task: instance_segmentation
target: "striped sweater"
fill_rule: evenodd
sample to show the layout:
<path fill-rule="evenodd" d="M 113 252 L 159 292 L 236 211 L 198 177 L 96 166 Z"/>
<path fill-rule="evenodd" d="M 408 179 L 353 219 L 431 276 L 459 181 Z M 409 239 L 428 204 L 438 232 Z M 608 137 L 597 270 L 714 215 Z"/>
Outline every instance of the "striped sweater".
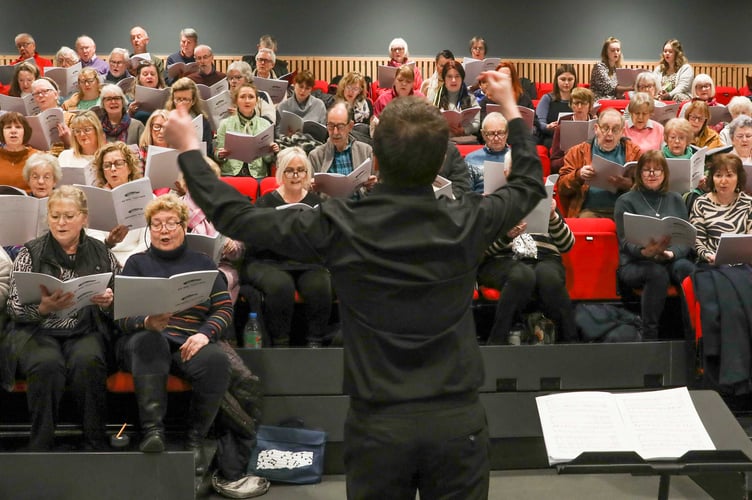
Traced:
<path fill-rule="evenodd" d="M 549 234 L 531 234 L 536 243 L 539 255 L 549 254 L 559 254 L 568 252 L 574 244 L 575 240 L 574 236 L 572 232 L 561 215 L 557 210 L 551 217 L 549 221 Z M 508 256 L 512 253 L 512 241 L 505 233 L 491 244 L 485 252 L 485 257 Z"/>

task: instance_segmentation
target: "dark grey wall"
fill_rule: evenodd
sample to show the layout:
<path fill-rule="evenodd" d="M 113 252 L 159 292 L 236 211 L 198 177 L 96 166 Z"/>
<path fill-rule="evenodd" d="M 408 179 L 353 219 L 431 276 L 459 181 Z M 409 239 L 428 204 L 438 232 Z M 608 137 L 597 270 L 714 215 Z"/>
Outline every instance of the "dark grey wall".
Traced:
<path fill-rule="evenodd" d="M 658 60 L 664 40 L 673 37 L 681 39 L 690 61 L 749 63 L 751 58 L 746 36 L 752 26 L 752 8 L 745 2 L 715 2 L 727 6 L 719 9 L 709 0 L 675 0 L 660 3 L 654 0 L 627 0 L 622 2 L 598 0 L 534 0 L 461 2 L 456 0 L 331 0 L 327 2 L 258 0 L 181 0 L 177 3 L 154 0 L 131 0 L 124 2 L 73 0 L 54 2 L 35 0 L 2 0 L 0 23 L 0 53 L 15 53 L 13 38 L 16 33 L 27 31 L 34 34 L 40 53 L 54 53 L 60 45 L 72 46 L 77 35 L 85 32 L 96 40 L 99 54 L 105 55 L 115 46 L 129 48 L 129 29 L 140 24 L 150 33 L 152 52 L 164 54 L 176 51 L 180 27 L 191 26 L 199 30 L 200 42 L 210 44 L 217 54 L 242 54 L 254 51 L 258 36 L 265 33 L 274 34 L 280 42 L 279 54 L 310 55 L 386 55 L 389 41 L 398 35 L 406 38 L 412 56 L 432 56 L 440 49 L 449 48 L 459 56 L 467 55 L 467 40 L 478 33 L 489 42 L 491 56 L 518 58 L 555 58 L 598 59 L 603 38 L 613 35 L 621 39 L 626 60 Z"/>

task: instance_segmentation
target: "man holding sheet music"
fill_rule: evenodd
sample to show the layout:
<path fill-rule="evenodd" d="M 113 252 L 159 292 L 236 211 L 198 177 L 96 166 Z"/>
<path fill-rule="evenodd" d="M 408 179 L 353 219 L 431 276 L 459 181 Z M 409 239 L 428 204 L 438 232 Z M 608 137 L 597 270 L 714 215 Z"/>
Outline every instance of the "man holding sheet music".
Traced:
<path fill-rule="evenodd" d="M 212 50 L 208 45 L 200 45 L 195 48 L 194 55 L 195 59 L 199 67 L 199 71 L 186 76 L 198 84 L 203 84 L 210 87 L 227 76 L 222 72 L 217 71 L 214 64 L 214 58 Z"/>
<path fill-rule="evenodd" d="M 347 175 L 373 155 L 371 145 L 354 139 L 350 135 L 354 125 L 353 110 L 347 102 L 338 102 L 329 109 L 326 124 L 329 135 L 327 142 L 317 147 L 310 153 L 309 158 L 315 172 L 326 172 Z M 376 176 L 371 174 L 365 185 L 366 190 L 372 188 L 376 181 Z M 315 191 L 315 181 L 312 187 Z"/>
<path fill-rule="evenodd" d="M 329 268 L 340 305 L 344 335 L 344 391 L 351 396 L 350 411 L 345 427 L 345 458 L 348 498 L 414 498 L 418 489 L 422 498 L 486 499 L 488 494 L 489 466 L 487 421 L 477 393 L 483 379 L 483 368 L 470 305 L 478 265 L 488 245 L 524 217 L 547 194 L 541 182 L 542 170 L 530 132 L 519 114 L 509 78 L 496 72 L 482 74 L 490 81 L 488 89 L 508 120 L 514 165 L 506 186 L 487 196 L 468 194 L 459 200 L 435 199 L 432 184 L 444 160 L 448 139 L 448 126 L 438 110 L 421 98 L 405 97 L 387 105 L 374 135 L 374 165 L 381 177 L 368 197 L 361 200 L 330 199 L 310 211 L 256 209 L 231 187 L 218 180 L 205 165 L 187 115 L 173 111 L 167 126 L 168 141 L 183 154 L 178 158 L 192 197 L 222 233 L 256 247 L 271 249 L 299 261 L 322 263 Z"/>
<path fill-rule="evenodd" d="M 619 195 L 632 187 L 632 167 L 623 169 L 622 175 L 600 175 L 594 167 L 595 157 L 606 160 L 606 164 L 614 164 L 623 165 L 628 162 L 638 160 L 641 155 L 641 149 L 623 136 L 624 126 L 624 118 L 617 110 L 610 108 L 601 112 L 595 125 L 595 140 L 585 142 L 573 147 L 566 153 L 557 186 L 562 211 L 565 217 L 604 217 L 613 218 L 614 205 Z"/>

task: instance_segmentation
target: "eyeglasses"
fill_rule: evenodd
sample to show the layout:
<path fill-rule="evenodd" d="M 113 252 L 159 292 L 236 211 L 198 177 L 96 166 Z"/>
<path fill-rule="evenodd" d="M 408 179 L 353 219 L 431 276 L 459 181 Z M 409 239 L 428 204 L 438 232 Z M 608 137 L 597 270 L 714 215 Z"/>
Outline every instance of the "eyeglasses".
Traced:
<path fill-rule="evenodd" d="M 110 59 L 109 61 L 110 65 L 121 65 L 125 64 L 125 61 L 123 60 L 114 60 Z"/>
<path fill-rule="evenodd" d="M 235 76 L 234 75 L 232 76 L 227 76 L 227 79 L 228 81 L 243 80 L 244 77 L 239 75 Z"/>
<path fill-rule="evenodd" d="M 692 121 L 699 122 L 705 121 L 707 119 L 704 116 L 690 115 L 687 116 L 688 121 Z"/>
<path fill-rule="evenodd" d="M 649 176 L 659 176 L 663 175 L 664 171 L 663 169 L 643 169 L 641 172 L 642 175 Z"/>
<path fill-rule="evenodd" d="M 744 139 L 748 140 L 752 139 L 752 134 L 735 134 L 733 137 L 733 139 L 738 140 L 744 140 Z"/>
<path fill-rule="evenodd" d="M 56 91 L 53 89 L 43 89 L 32 93 L 32 96 L 36 98 L 48 95 L 50 93 Z"/>
<path fill-rule="evenodd" d="M 615 135 L 621 132 L 621 126 L 616 126 L 610 127 L 598 125 L 599 130 L 605 135 L 612 133 Z"/>
<path fill-rule="evenodd" d="M 392 46 L 391 51 L 403 51 L 405 50 L 404 47 L 393 47 Z"/>
<path fill-rule="evenodd" d="M 272 63 L 272 60 L 267 58 L 257 58 L 256 61 L 258 63 L 268 64 Z"/>
<path fill-rule="evenodd" d="M 35 181 L 43 180 L 44 182 L 48 182 L 54 179 L 54 176 L 51 174 L 46 174 L 42 175 L 34 173 L 30 175 L 30 180 Z"/>
<path fill-rule="evenodd" d="M 495 130 L 497 131 L 482 131 L 482 133 L 484 137 L 493 138 L 499 138 L 503 137 L 507 135 L 508 131 L 501 131 Z"/>
<path fill-rule="evenodd" d="M 113 162 L 104 162 L 103 161 L 102 166 L 104 170 L 114 170 L 119 169 L 127 165 L 127 164 L 126 160 L 122 159 L 118 159 L 120 160 L 116 160 Z"/>
<path fill-rule="evenodd" d="M 56 213 L 50 213 L 48 216 L 50 220 L 54 222 L 58 222 L 62 221 L 69 222 L 73 221 L 76 217 L 83 212 L 77 212 L 75 213 L 62 213 L 64 214 Z"/>
<path fill-rule="evenodd" d="M 339 124 L 331 123 L 327 123 L 326 126 L 328 130 L 332 131 L 336 129 L 337 131 L 341 132 L 345 130 L 349 124 L 350 123 L 337 123 Z"/>
<path fill-rule="evenodd" d="M 149 225 L 152 231 L 161 231 L 166 228 L 169 231 L 173 231 L 177 229 L 181 225 L 180 221 L 171 220 L 166 222 L 156 221 L 150 221 Z"/>
<path fill-rule="evenodd" d="M 21 42 L 17 44 L 16 45 L 17 48 L 25 48 L 33 44 L 30 42 L 26 41 L 28 42 Z"/>
<path fill-rule="evenodd" d="M 670 135 L 667 137 L 667 141 L 670 142 L 674 142 L 685 141 L 688 139 L 684 136 L 674 135 Z"/>
<path fill-rule="evenodd" d="M 104 102 L 121 101 L 122 99 L 118 96 L 106 96 L 101 98 L 101 100 Z"/>
<path fill-rule="evenodd" d="M 283 172 L 284 176 L 288 178 L 292 178 L 296 176 L 301 177 L 306 176 L 308 172 L 306 168 L 304 167 L 300 167 L 295 169 L 289 168 L 284 170 Z"/>
<path fill-rule="evenodd" d="M 193 100 L 193 98 L 179 97 L 174 97 L 173 100 L 175 104 L 180 104 L 191 103 Z"/>
<path fill-rule="evenodd" d="M 361 92 L 362 88 L 363 87 L 357 86 L 346 86 L 345 89 L 345 91 L 350 92 Z"/>
<path fill-rule="evenodd" d="M 94 131 L 94 127 L 92 126 L 84 126 L 86 127 L 79 128 L 75 128 L 71 129 L 72 133 L 75 135 L 84 135 L 90 133 Z"/>
<path fill-rule="evenodd" d="M 699 90 L 708 90 L 712 88 L 711 84 L 697 84 L 695 88 Z"/>
<path fill-rule="evenodd" d="M 157 132 L 161 131 L 164 127 L 164 125 L 162 124 L 152 124 L 151 127 L 152 130 Z"/>
<path fill-rule="evenodd" d="M 83 79 L 79 80 L 79 84 L 91 85 L 97 82 L 97 78 L 90 78 L 88 79 Z"/>

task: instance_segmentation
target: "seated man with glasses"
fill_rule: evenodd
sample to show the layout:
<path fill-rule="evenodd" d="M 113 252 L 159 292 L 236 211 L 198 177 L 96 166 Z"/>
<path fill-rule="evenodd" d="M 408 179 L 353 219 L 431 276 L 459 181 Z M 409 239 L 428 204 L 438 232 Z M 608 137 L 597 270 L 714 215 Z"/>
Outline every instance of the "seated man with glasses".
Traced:
<path fill-rule="evenodd" d="M 210 86 L 225 78 L 225 73 L 216 70 L 214 63 L 214 58 L 212 50 L 208 45 L 200 45 L 195 48 L 194 55 L 195 59 L 199 67 L 199 71 L 186 76 L 196 83 Z"/>
<path fill-rule="evenodd" d="M 264 49 L 270 50 L 272 54 L 274 54 L 272 71 L 277 75 L 282 76 L 289 73 L 289 66 L 287 62 L 276 57 L 276 53 L 278 52 L 278 45 L 276 40 L 272 35 L 266 34 L 260 37 L 257 46 L 257 51 L 260 52 Z M 257 69 L 257 56 L 251 55 L 242 56 L 242 61 L 249 63 L 254 71 Z"/>
<path fill-rule="evenodd" d="M 487 115 L 483 121 L 481 132 L 485 141 L 483 148 L 471 152 L 465 158 L 470 175 L 472 190 L 479 193 L 483 193 L 484 189 L 484 163 L 487 161 L 503 164 L 506 156 L 510 149 L 507 143 L 507 136 L 508 132 L 507 121 L 500 112 L 492 112 Z"/>
<path fill-rule="evenodd" d="M 105 83 L 111 83 L 115 84 L 122 80 L 131 76 L 128 70 L 130 63 L 130 57 L 127 50 L 123 48 L 114 48 L 111 52 L 108 60 L 109 70 L 105 77 Z"/>
<path fill-rule="evenodd" d="M 14 65 L 32 58 L 34 63 L 39 69 L 40 75 L 43 76 L 45 67 L 53 66 L 53 62 L 49 59 L 40 56 L 36 49 L 35 39 L 29 33 L 20 33 L 15 38 L 15 44 L 20 56 L 9 64 Z"/>
<path fill-rule="evenodd" d="M 255 63 L 255 67 L 253 69 L 253 75 L 263 78 L 270 79 L 276 79 L 280 76 L 273 70 L 276 63 L 276 56 L 272 49 L 266 48 L 260 48 L 254 59 Z"/>
<path fill-rule="evenodd" d="M 327 142 L 317 147 L 310 153 L 309 158 L 315 172 L 327 172 L 347 175 L 372 156 L 372 149 L 370 145 L 349 137 L 354 125 L 353 111 L 349 104 L 343 101 L 338 101 L 328 111 L 326 124 L 329 135 Z M 365 185 L 365 189 L 370 189 L 377 182 L 373 171 Z M 315 191 L 315 181 L 312 187 Z"/>
<path fill-rule="evenodd" d="M 602 111 L 595 126 L 595 138 L 572 147 L 564 156 L 564 164 L 560 170 L 556 188 L 564 217 L 602 217 L 613 218 L 614 205 L 619 195 L 632 187 L 633 168 L 626 168 L 622 176 L 613 176 L 607 180 L 616 188 L 614 192 L 608 190 L 590 186 L 590 181 L 598 175 L 592 165 L 592 156 L 596 155 L 610 161 L 623 165 L 628 162 L 638 160 L 642 153 L 639 147 L 623 136 L 624 128 L 624 119 L 621 113 L 612 107 Z"/>

